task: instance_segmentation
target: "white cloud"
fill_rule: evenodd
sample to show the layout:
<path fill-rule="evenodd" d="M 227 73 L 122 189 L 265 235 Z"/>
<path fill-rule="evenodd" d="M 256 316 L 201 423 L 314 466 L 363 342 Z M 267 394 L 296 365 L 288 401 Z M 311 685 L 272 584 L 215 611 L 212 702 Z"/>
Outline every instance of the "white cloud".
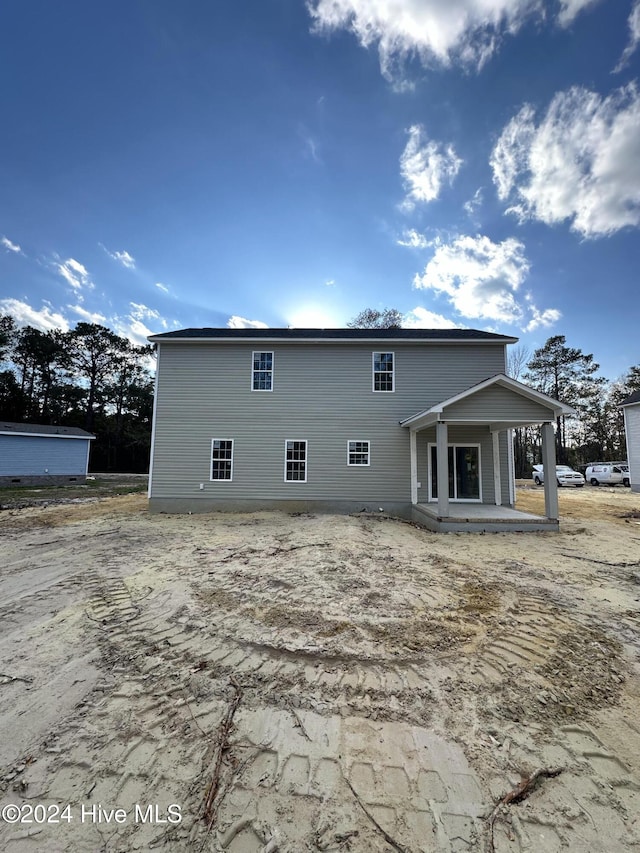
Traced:
<path fill-rule="evenodd" d="M 543 0 L 321 0 L 320 0 L 309 0 L 307 6 L 313 22 L 312 30 L 320 34 L 345 29 L 352 33 L 365 48 L 377 45 L 383 76 L 405 89 L 408 85 L 401 68 L 408 59 L 416 56 L 425 67 L 458 65 L 479 70 L 498 48 L 504 34 L 514 35 L 528 19 L 546 20 L 548 3 Z M 581 11 L 600 0 L 560 0 L 556 24 L 567 27 Z"/>
<path fill-rule="evenodd" d="M 67 309 L 80 317 L 83 321 L 105 325 L 111 328 L 119 335 L 128 339 L 135 345 L 148 345 L 147 336 L 155 333 L 142 322 L 145 316 L 150 319 L 158 319 L 163 328 L 167 328 L 167 321 L 156 316 L 157 312 L 132 302 L 132 313 L 124 317 L 114 317 L 109 320 L 102 314 L 89 312 L 80 305 L 67 305 Z M 20 326 L 29 325 L 46 332 L 55 329 L 68 331 L 71 324 L 63 314 L 45 300 L 40 310 L 35 309 L 26 302 L 15 299 L 2 299 L 0 303 L 0 312 L 12 315 Z M 174 322 L 174 326 L 179 326 L 179 322 Z"/>
<path fill-rule="evenodd" d="M 499 198 L 513 202 L 508 210 L 518 216 L 520 220 L 537 219 L 550 225 L 570 220 L 572 229 L 587 237 L 607 235 L 625 227 L 640 225 L 640 94 L 632 83 L 604 98 L 579 86 L 556 94 L 540 123 L 536 126 L 534 109 L 527 105 L 507 124 L 492 153 L 491 163 Z"/>
<path fill-rule="evenodd" d="M 233 314 L 227 322 L 227 327 L 234 329 L 251 328 L 259 329 L 268 328 L 268 325 L 261 321 L 253 320 L 249 320 Z"/>
<path fill-rule="evenodd" d="M 560 11 L 558 15 L 558 23 L 563 27 L 567 27 L 572 23 L 579 13 L 591 6 L 595 5 L 601 0 L 560 0 Z"/>
<path fill-rule="evenodd" d="M 472 198 L 466 201 L 463 206 L 464 210 L 470 218 L 474 218 L 476 212 L 481 206 L 483 202 L 483 187 L 477 189 Z"/>
<path fill-rule="evenodd" d="M 154 331 L 150 330 L 140 319 L 135 319 L 130 315 L 124 318 L 117 317 L 113 318 L 113 327 L 115 332 L 121 337 L 127 338 L 130 342 L 137 346 L 144 346 L 149 345 L 148 336 L 154 334 Z"/>
<path fill-rule="evenodd" d="M 456 312 L 466 319 L 519 325 L 525 331 L 531 331 L 541 326 L 547 327 L 556 323 L 562 314 L 555 308 L 540 310 L 534 305 L 531 293 L 520 294 L 521 287 L 529 274 L 529 264 L 521 242 L 511 237 L 497 244 L 484 235 L 459 237 L 447 244 L 438 240 L 434 254 L 423 274 L 414 276 L 414 288 L 433 290 L 437 294 L 444 295 Z M 425 312 L 425 320 L 436 322 L 441 316 Z M 450 326 L 458 325 L 448 320 Z M 418 309 L 406 316 L 418 313 Z M 447 328 L 436 324 L 436 328 Z"/>
<path fill-rule="evenodd" d="M 136 264 L 135 259 L 126 251 L 111 251 L 101 244 L 100 244 L 106 253 L 114 260 L 129 269 L 136 269 Z"/>
<path fill-rule="evenodd" d="M 325 281 L 325 286 L 330 287 L 336 286 L 335 285 L 336 283 L 334 279 L 330 279 L 330 280 Z"/>
<path fill-rule="evenodd" d="M 160 319 L 160 315 L 157 310 L 150 308 L 143 304 L 132 302 L 130 302 L 131 311 L 130 316 L 136 320 L 145 320 Z"/>
<path fill-rule="evenodd" d="M 402 237 L 397 240 L 397 244 L 401 246 L 420 249 L 427 248 L 430 244 L 426 237 L 418 232 L 414 229 L 408 229 L 403 232 Z"/>
<path fill-rule="evenodd" d="M 428 203 L 437 199 L 445 181 L 451 183 L 457 174 L 463 162 L 456 154 L 452 145 L 445 146 L 441 143 L 428 139 L 423 125 L 414 125 L 408 129 L 409 139 L 400 159 L 400 169 L 407 194 L 402 206 L 406 210 L 412 210 L 418 202 Z"/>
<path fill-rule="evenodd" d="M 140 303 L 130 302 L 130 313 L 123 317 L 117 316 L 112 319 L 112 326 L 117 334 L 128 339 L 132 343 L 138 346 L 148 345 L 147 337 L 158 332 L 158 325 L 166 329 L 168 325 L 166 319 L 162 318 L 158 311 Z M 156 328 L 151 330 L 145 321 L 153 321 Z"/>
<path fill-rule="evenodd" d="M 433 257 L 426 267 L 423 275 L 414 277 L 414 287 L 425 289 L 431 289 L 448 297 L 451 304 L 465 318 L 501 321 L 511 323 L 520 321 L 523 315 L 522 307 L 516 298 L 516 293 L 528 274 L 529 265 L 524 253 L 524 245 L 512 237 L 500 243 L 495 243 L 485 236 L 461 236 L 451 243 L 438 245 Z"/>
<path fill-rule="evenodd" d="M 635 51 L 640 41 L 640 0 L 636 0 L 629 16 L 628 22 L 629 34 L 629 41 L 622 54 L 620 60 L 614 70 L 614 74 L 620 71 L 624 68 Z"/>
<path fill-rule="evenodd" d="M 67 308 L 82 318 L 83 321 L 96 324 L 104 324 L 107 318 L 103 315 L 97 312 L 93 312 L 88 311 L 79 305 L 67 305 Z"/>
<path fill-rule="evenodd" d="M 123 266 L 130 269 L 134 269 L 136 265 L 135 260 L 126 250 L 121 252 L 117 251 L 114 254 L 115 259 L 119 261 Z"/>
<path fill-rule="evenodd" d="M 518 289 L 527 276 L 529 268 L 522 243 L 512 237 L 500 243 L 493 243 L 487 236 L 465 236 L 459 237 L 449 244 L 439 243 L 423 274 L 414 276 L 414 287 L 422 289 L 430 289 L 447 296 L 450 303 L 463 317 L 472 319 L 495 320 L 510 323 L 520 322 L 524 315 L 523 309 L 516 296 Z"/>
<path fill-rule="evenodd" d="M 402 327 L 411 329 L 426 328 L 435 329 L 458 328 L 463 328 L 463 326 L 444 316 L 430 311 L 420 306 L 418 306 L 402 316 Z"/>
<path fill-rule="evenodd" d="M 13 242 L 4 235 L 0 240 L 0 244 L 5 247 L 6 250 L 15 253 L 23 254 L 21 247 Z"/>
<path fill-rule="evenodd" d="M 165 285 L 159 282 L 155 282 L 155 286 L 163 292 L 165 293 L 169 293 L 169 288 Z"/>
<path fill-rule="evenodd" d="M 49 303 L 43 301 L 43 308 L 37 310 L 25 302 L 10 298 L 0 300 L 0 311 L 13 316 L 17 323 L 22 326 L 29 325 L 46 332 L 54 329 L 69 330 L 69 324 L 66 318 L 60 313 L 55 311 Z"/>
<path fill-rule="evenodd" d="M 534 304 L 528 299 L 528 306 L 532 316 L 529 322 L 522 328 L 526 332 L 531 332 L 540 327 L 549 327 L 556 323 L 562 316 L 560 311 L 556 309 L 546 309 L 542 312 L 538 310 Z"/>
<path fill-rule="evenodd" d="M 306 128 L 301 126 L 298 131 L 299 135 L 304 147 L 304 153 L 305 157 L 313 160 L 315 164 L 321 165 L 324 163 L 320 154 L 320 147 L 319 143 Z"/>
<path fill-rule="evenodd" d="M 94 285 L 91 280 L 88 272 L 82 264 L 71 257 L 63 263 L 57 263 L 56 268 L 59 273 L 73 289 L 79 292 L 83 289 L 93 289 Z"/>

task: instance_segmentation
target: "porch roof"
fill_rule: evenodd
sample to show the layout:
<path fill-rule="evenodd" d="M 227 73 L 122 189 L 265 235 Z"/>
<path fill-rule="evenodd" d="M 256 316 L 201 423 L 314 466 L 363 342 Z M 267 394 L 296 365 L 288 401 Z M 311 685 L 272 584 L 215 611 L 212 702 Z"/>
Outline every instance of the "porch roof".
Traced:
<path fill-rule="evenodd" d="M 576 411 L 572 408 L 503 374 L 497 374 L 425 410 L 419 412 L 401 421 L 400 425 L 412 431 L 420 430 L 433 425 L 439 421 L 445 421 L 450 424 L 486 425 L 493 430 L 499 430 L 553 421 L 557 417 L 575 415 Z M 499 406 L 492 402 L 489 396 L 491 389 L 501 389 L 506 392 L 506 402 L 504 393 Z M 509 406 L 508 396 L 513 398 L 513 407 Z M 530 406 L 522 406 L 523 401 Z"/>

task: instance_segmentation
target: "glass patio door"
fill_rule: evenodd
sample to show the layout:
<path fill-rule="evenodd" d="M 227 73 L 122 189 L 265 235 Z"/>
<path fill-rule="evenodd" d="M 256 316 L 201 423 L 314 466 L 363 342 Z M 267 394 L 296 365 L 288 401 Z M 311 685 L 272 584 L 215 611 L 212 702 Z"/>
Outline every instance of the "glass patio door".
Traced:
<path fill-rule="evenodd" d="M 449 445 L 448 450 L 449 484 L 449 499 L 464 501 L 477 501 L 481 500 L 480 489 L 480 461 L 479 446 Z M 429 459 L 430 463 L 430 500 L 436 500 L 438 496 L 437 485 L 437 458 L 436 445 L 430 445 Z"/>

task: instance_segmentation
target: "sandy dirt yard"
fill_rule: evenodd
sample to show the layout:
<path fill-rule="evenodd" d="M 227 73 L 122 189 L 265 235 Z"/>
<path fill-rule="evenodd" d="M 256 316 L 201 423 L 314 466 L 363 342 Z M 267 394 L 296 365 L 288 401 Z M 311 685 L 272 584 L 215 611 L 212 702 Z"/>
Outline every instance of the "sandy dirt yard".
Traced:
<path fill-rule="evenodd" d="M 302 853 L 306 851 L 497 851 L 606 853 L 640 850 L 640 497 L 625 489 L 587 488 L 560 492 L 560 534 L 435 534 L 389 517 L 274 514 L 148 515 L 144 495 L 130 495 L 78 504 L 5 510 L 0 515 L 0 845 L 2 851 L 223 851 L 227 853 Z M 518 489 L 518 508 L 542 512 L 542 490 Z"/>

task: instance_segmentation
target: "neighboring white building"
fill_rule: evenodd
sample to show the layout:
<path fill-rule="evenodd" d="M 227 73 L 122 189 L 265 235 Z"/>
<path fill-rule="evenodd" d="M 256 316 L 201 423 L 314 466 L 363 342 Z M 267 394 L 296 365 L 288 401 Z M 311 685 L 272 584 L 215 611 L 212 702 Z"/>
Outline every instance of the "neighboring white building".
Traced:
<path fill-rule="evenodd" d="M 640 493 L 640 390 L 635 392 L 621 402 L 621 408 L 623 408 L 626 434 L 627 455 L 630 471 L 630 482 L 632 491 Z"/>

